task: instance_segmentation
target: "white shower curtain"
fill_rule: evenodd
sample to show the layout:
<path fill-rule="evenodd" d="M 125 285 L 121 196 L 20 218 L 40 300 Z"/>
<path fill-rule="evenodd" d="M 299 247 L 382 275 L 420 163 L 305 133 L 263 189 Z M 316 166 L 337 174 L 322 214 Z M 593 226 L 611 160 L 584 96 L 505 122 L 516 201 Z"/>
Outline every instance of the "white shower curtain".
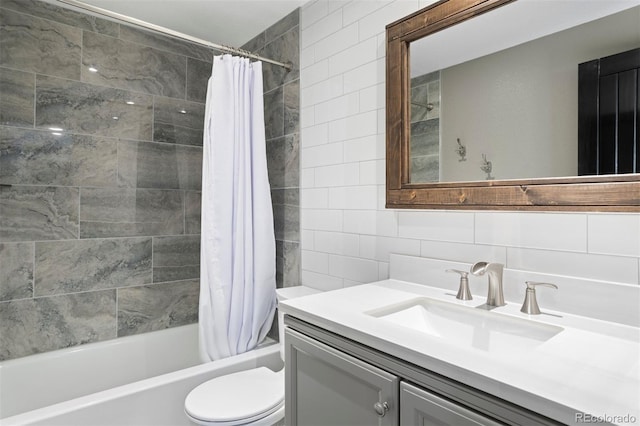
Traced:
<path fill-rule="evenodd" d="M 265 337 L 271 326 L 275 309 L 275 241 L 271 200 L 266 157 L 263 98 L 262 63 L 228 55 L 214 57 L 212 76 L 209 80 L 206 100 L 203 155 L 201 236 L 201 261 L 199 323 L 200 352 L 203 362 L 223 358 L 251 350 Z"/>

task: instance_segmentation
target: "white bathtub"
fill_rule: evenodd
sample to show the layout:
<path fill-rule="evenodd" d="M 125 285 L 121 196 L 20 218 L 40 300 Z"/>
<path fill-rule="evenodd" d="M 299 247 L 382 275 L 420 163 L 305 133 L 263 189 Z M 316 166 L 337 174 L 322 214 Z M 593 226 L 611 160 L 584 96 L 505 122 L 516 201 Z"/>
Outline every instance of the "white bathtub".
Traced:
<path fill-rule="evenodd" d="M 79 426 L 102 425 L 109 426 L 132 425 L 141 426 L 190 425 L 183 411 L 184 399 L 190 390 L 208 379 L 233 372 L 260 366 L 278 369 L 282 366 L 278 344 L 268 344 L 248 353 L 223 360 L 202 364 L 198 361 L 197 324 L 40 354 L 0 363 L 0 426 L 16 425 Z"/>

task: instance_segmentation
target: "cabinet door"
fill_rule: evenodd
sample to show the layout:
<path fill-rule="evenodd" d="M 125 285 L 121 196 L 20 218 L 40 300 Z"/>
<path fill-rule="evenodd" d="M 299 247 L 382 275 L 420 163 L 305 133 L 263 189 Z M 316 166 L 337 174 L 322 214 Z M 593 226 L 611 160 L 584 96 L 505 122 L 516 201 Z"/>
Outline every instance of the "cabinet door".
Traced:
<path fill-rule="evenodd" d="M 400 384 L 400 422 L 401 426 L 447 426 L 451 425 L 462 426 L 470 426 L 487 425 L 495 426 L 503 424 L 495 421 L 417 387 L 404 382 Z"/>
<path fill-rule="evenodd" d="M 391 374 L 321 343 L 295 331 L 287 328 L 285 332 L 286 381 L 285 394 L 286 425 L 323 426 L 365 425 L 396 426 L 398 422 L 398 410 L 397 399 L 399 379 Z"/>

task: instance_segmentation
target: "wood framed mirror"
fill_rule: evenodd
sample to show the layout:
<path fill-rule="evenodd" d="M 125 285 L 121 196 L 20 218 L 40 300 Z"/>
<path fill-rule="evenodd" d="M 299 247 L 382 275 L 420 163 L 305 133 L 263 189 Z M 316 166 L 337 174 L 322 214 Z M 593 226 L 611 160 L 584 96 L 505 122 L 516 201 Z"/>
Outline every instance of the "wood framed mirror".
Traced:
<path fill-rule="evenodd" d="M 418 101 L 412 97 L 412 48 L 412 43 L 434 37 L 443 37 L 447 29 L 458 28 L 485 16 L 490 16 L 520 3 L 535 3 L 527 0 L 442 0 L 387 26 L 386 67 L 386 208 L 497 210 L 577 211 L 603 211 L 640 212 L 640 149 L 637 145 L 640 128 L 638 113 L 640 109 L 640 70 L 635 70 L 635 90 L 624 89 L 624 93 L 635 93 L 631 106 L 633 114 L 629 125 L 629 114 L 626 115 L 627 127 L 634 136 L 635 146 L 632 150 L 634 170 L 618 174 L 577 176 L 578 162 L 576 151 L 575 172 L 554 174 L 532 177 L 504 177 L 498 172 L 507 168 L 512 160 L 502 159 L 493 179 L 490 160 L 501 155 L 505 148 L 480 148 L 480 144 L 449 134 L 434 145 L 438 146 L 441 163 L 445 142 L 449 144 L 445 151 L 450 155 L 458 155 L 458 162 L 467 161 L 464 167 L 472 168 L 477 177 L 441 181 L 437 178 L 430 181 L 416 179 L 416 158 L 412 158 L 412 117 L 416 127 L 416 111 L 421 108 L 427 118 L 432 110 L 442 108 L 442 119 L 447 119 L 444 106 L 440 102 Z M 462 44 L 462 50 L 483 50 L 482 44 L 471 33 Z M 509 136 L 507 143 L 514 145 L 518 139 L 526 140 L 525 129 L 519 135 L 516 130 L 524 125 L 517 124 L 515 133 Z M 578 145 L 579 138 L 585 139 L 584 134 L 572 128 L 576 135 L 568 144 Z M 640 8 L 631 15 L 631 23 L 640 23 Z M 555 4 L 546 14 L 560 16 Z M 442 137 L 444 125 L 438 124 L 435 133 Z M 632 38 L 640 40 L 640 30 L 632 30 Z M 564 144 L 564 140 L 548 142 L 557 147 Z M 575 86 L 576 98 L 570 100 L 577 106 L 579 102 Z M 505 28 L 514 28 L 514 23 L 506 22 Z M 572 127 L 578 127 L 577 113 Z M 465 136 L 471 139 L 475 136 L 472 131 Z M 577 78 L 579 64 L 575 63 L 575 73 Z M 544 145 L 539 137 L 535 145 Z M 480 101 L 471 97 L 467 103 Z M 523 151 L 522 147 L 515 146 L 515 151 Z M 551 159 L 556 154 L 544 154 Z M 438 85 L 445 86 L 444 79 Z M 491 151 L 487 155 L 482 149 Z M 600 126 L 597 121 L 592 127 Z M 616 132 L 613 137 L 617 141 Z"/>

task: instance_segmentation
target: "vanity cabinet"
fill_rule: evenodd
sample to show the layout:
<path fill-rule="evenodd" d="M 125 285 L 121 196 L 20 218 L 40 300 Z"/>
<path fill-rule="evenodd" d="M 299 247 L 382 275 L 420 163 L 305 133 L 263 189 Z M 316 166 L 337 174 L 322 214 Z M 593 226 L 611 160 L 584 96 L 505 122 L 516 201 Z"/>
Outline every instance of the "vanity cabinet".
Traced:
<path fill-rule="evenodd" d="M 381 426 L 450 425 L 464 426 L 471 425 L 558 425 L 561 424 L 536 413 L 386 354 L 298 319 L 286 316 L 285 343 L 285 424 L 292 426 L 338 426 L 377 425 Z"/>
<path fill-rule="evenodd" d="M 410 426 L 425 425 L 493 426 L 502 424 L 400 379 L 400 377 L 329 346 L 294 330 L 288 328 L 285 332 L 286 368 L 286 424 L 305 426 L 320 425 L 324 426 L 365 425 L 393 426 L 400 425 Z"/>

